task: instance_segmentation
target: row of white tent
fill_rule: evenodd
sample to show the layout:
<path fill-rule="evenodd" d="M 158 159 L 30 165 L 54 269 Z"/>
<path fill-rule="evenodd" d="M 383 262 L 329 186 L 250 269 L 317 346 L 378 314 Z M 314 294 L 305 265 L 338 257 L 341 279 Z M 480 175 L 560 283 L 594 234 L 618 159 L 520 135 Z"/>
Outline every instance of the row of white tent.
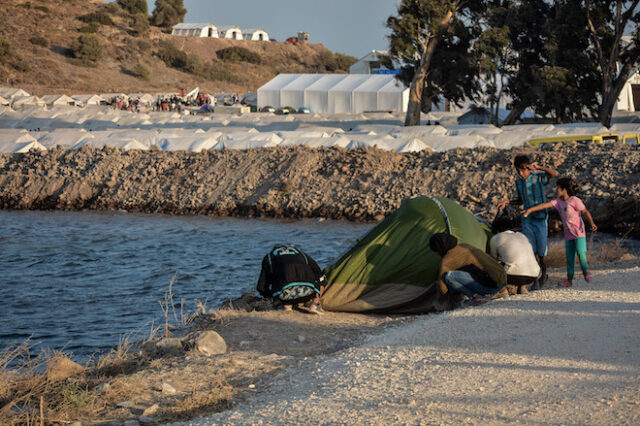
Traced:
<path fill-rule="evenodd" d="M 394 75 L 348 74 L 280 74 L 258 89 L 257 93 L 259 109 L 269 106 L 276 108 L 292 107 L 296 109 L 307 108 L 313 113 L 347 113 L 356 114 L 371 111 L 392 111 L 403 112 L 407 110 L 409 95 L 409 90 L 396 80 Z"/>
<path fill-rule="evenodd" d="M 415 152 L 425 150 L 441 151 L 458 148 L 473 148 L 483 146 L 505 149 L 525 144 L 528 140 L 541 137 L 610 133 L 604 128 L 594 124 L 578 126 L 529 125 L 507 126 L 500 129 L 493 126 L 456 126 L 446 127 L 438 125 L 411 127 L 383 124 L 358 124 L 346 132 L 343 128 L 315 125 L 303 126 L 295 130 L 269 131 L 260 131 L 255 128 L 239 127 L 212 127 L 206 130 L 200 128 L 114 129 L 95 131 L 87 131 L 83 129 L 62 129 L 30 132 L 23 129 L 0 129 L 0 152 L 25 152 L 32 148 L 41 149 L 51 149 L 57 146 L 69 149 L 78 149 L 85 145 L 101 148 L 107 145 L 124 149 L 148 150 L 154 146 L 165 151 L 192 151 L 234 149 L 247 149 L 265 147 L 300 145 L 312 147 L 327 147 L 358 148 L 367 146 L 401 152 Z M 640 133 L 640 124 L 616 124 L 610 131 L 618 133 Z"/>

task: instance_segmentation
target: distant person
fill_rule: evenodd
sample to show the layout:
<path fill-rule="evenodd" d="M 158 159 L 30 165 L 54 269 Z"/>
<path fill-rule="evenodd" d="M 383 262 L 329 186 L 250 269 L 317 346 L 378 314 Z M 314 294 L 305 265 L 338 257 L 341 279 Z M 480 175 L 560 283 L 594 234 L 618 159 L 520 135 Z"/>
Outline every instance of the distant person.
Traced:
<path fill-rule="evenodd" d="M 554 169 L 533 163 L 524 155 L 517 155 L 514 160 L 514 166 L 519 177 L 516 181 L 516 185 L 518 198 L 514 200 L 507 200 L 498 204 L 499 211 L 509 204 L 517 206 L 523 206 L 524 210 L 546 203 L 546 186 L 551 178 L 557 177 L 559 173 Z M 537 257 L 541 270 L 541 276 L 533 288 L 542 288 L 548 277 L 546 271 L 546 257 L 548 249 L 548 213 L 542 209 L 527 217 L 522 217 L 522 232 L 528 239 Z"/>
<path fill-rule="evenodd" d="M 477 248 L 466 244 L 458 244 L 457 237 L 444 233 L 438 233 L 431 237 L 429 243 L 430 249 L 442 257 L 438 275 L 438 288 L 441 294 L 447 294 L 449 290 L 466 295 L 470 300 L 469 304 L 473 306 L 485 304 L 492 300 L 487 295 L 506 294 L 505 286 L 507 281 L 506 273 L 502 265 L 490 256 Z"/>
<path fill-rule="evenodd" d="M 295 246 L 275 245 L 262 261 L 262 268 L 257 287 L 258 292 L 264 297 L 279 300 L 284 306 L 284 310 L 291 311 L 294 306 L 299 307 L 303 304 L 313 301 L 309 311 L 313 313 L 321 313 L 320 296 L 324 290 L 325 276 L 315 260 Z"/>
<path fill-rule="evenodd" d="M 578 256 L 584 278 L 588 283 L 592 281 L 592 277 L 588 271 L 586 236 L 585 226 L 582 216 L 586 218 L 590 225 L 592 231 L 596 231 L 597 227 L 593 220 L 591 215 L 580 198 L 576 197 L 579 188 L 575 183 L 572 178 L 564 177 L 557 181 L 556 193 L 558 198 L 548 203 L 541 204 L 525 210 L 523 213 L 526 218 L 535 212 L 554 207 L 557 210 L 562 220 L 564 230 L 567 266 L 567 279 L 558 285 L 565 287 L 572 287 L 575 269 L 575 261 L 576 255 Z"/>
<path fill-rule="evenodd" d="M 524 234 L 510 230 L 511 223 L 509 219 L 504 217 L 499 216 L 494 222 L 492 228 L 495 234 L 490 241 L 490 253 L 495 258 L 504 266 L 507 277 L 507 285 L 516 286 L 518 294 L 528 294 L 527 286 L 534 283 L 540 276 L 541 270 L 532 247 L 528 239 Z"/>

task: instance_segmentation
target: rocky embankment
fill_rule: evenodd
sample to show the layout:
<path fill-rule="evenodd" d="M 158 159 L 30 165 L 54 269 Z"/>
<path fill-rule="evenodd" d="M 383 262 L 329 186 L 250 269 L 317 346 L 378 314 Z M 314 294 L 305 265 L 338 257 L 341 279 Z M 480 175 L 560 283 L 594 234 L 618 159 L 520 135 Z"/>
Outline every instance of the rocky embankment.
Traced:
<path fill-rule="evenodd" d="M 612 230 L 637 229 L 640 222 L 640 147 L 621 145 L 580 145 L 572 143 L 541 150 L 525 147 L 502 151 L 490 148 L 452 150 L 440 153 L 397 153 L 372 148 L 352 150 L 337 148 L 313 149 L 302 147 L 283 147 L 243 151 L 161 152 L 122 151 L 115 148 L 68 150 L 33 151 L 25 154 L 0 154 L 0 209 L 122 210 L 137 212 L 231 216 L 293 218 L 316 217 L 362 221 L 379 220 L 398 207 L 405 197 L 423 194 L 441 195 L 457 200 L 475 213 L 491 220 L 496 202 L 514 195 L 514 172 L 510 162 L 519 153 L 529 154 L 538 162 L 558 169 L 562 175 L 571 175 L 583 184 L 582 197 L 602 229 Z"/>

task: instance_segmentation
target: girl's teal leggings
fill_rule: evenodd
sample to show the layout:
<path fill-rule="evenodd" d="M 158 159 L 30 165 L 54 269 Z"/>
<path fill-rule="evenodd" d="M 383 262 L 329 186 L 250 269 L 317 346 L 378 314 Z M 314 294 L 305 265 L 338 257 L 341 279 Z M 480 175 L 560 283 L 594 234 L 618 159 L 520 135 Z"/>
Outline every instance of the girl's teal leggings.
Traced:
<path fill-rule="evenodd" d="M 581 269 L 585 275 L 588 271 L 586 237 L 581 237 L 574 240 L 565 240 L 567 267 L 567 276 L 569 281 L 573 280 L 575 271 L 575 261 L 576 253 L 579 258 Z"/>

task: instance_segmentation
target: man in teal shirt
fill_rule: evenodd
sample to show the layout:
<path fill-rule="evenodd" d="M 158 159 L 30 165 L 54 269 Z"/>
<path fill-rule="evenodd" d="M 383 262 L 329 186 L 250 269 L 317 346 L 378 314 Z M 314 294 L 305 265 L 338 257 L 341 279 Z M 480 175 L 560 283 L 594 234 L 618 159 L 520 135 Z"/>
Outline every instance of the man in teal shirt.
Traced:
<path fill-rule="evenodd" d="M 508 200 L 501 202 L 498 206 L 499 211 L 508 204 L 520 206 L 525 210 L 538 205 L 546 203 L 546 192 L 545 187 L 549 182 L 549 180 L 558 176 L 558 171 L 531 162 L 528 156 L 518 155 L 514 160 L 514 166 L 519 177 L 516 182 L 518 198 L 514 200 Z M 522 218 L 522 231 L 531 244 L 540 264 L 541 270 L 541 276 L 537 284 L 540 289 L 547 279 L 546 266 L 548 224 L 548 211 L 543 210 Z"/>

